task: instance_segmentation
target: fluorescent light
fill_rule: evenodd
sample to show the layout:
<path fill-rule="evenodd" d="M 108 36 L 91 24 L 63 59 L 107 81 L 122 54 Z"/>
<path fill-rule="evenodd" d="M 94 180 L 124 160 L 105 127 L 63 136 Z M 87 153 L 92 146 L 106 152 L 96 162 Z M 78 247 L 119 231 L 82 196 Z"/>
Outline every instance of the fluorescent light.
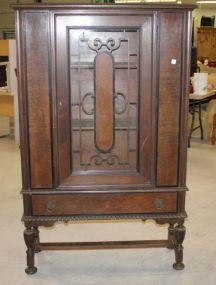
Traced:
<path fill-rule="evenodd" d="M 140 3 L 138 2 L 146 3 L 161 2 L 175 2 L 178 0 L 115 0 L 115 3 Z M 182 1 L 177 1 L 180 2 Z"/>
<path fill-rule="evenodd" d="M 216 1 L 210 1 L 200 0 L 202 1 L 197 1 L 198 4 L 216 4 Z"/>
<path fill-rule="evenodd" d="M 143 0 L 145 1 L 141 1 L 144 2 L 176 2 L 176 0 Z"/>

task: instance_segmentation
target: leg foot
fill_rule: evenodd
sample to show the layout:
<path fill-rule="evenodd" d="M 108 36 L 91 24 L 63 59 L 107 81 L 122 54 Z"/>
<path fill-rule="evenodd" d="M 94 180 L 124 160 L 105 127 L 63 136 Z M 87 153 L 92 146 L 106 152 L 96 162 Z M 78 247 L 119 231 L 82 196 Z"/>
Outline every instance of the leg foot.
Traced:
<path fill-rule="evenodd" d="M 37 268 L 35 267 L 30 267 L 32 268 L 28 267 L 25 269 L 25 271 L 28 275 L 32 275 L 36 273 L 37 272 Z"/>
<path fill-rule="evenodd" d="M 37 230 L 36 232 L 35 228 L 27 227 L 27 228 L 24 232 L 24 238 L 27 248 L 26 255 L 27 253 L 27 267 L 25 270 L 26 273 L 31 275 L 35 273 L 36 273 L 37 269 L 34 265 L 34 260 L 35 248 L 35 244 L 37 236 Z"/>
<path fill-rule="evenodd" d="M 174 236 L 174 241 L 175 257 L 175 261 L 177 261 L 173 264 L 173 268 L 177 270 L 181 270 L 184 269 L 183 258 L 183 248 L 182 244 L 184 240 L 185 234 L 185 228 L 183 224 L 184 223 L 180 223 L 175 227 Z"/>
<path fill-rule="evenodd" d="M 174 263 L 173 266 L 174 269 L 177 270 L 183 270 L 185 266 L 184 265 L 183 263 Z"/>

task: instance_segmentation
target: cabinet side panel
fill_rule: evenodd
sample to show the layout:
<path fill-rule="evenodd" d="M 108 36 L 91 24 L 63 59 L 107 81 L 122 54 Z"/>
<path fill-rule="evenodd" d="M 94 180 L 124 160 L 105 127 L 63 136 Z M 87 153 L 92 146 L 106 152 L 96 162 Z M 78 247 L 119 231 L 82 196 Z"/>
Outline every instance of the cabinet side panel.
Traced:
<path fill-rule="evenodd" d="M 158 133 L 158 147 L 157 151 L 158 155 L 157 166 L 157 186 L 173 186 L 178 184 L 178 158 L 179 136 L 179 121 L 180 109 L 181 79 L 181 57 L 182 37 L 183 15 L 182 13 L 161 13 L 160 18 L 160 44 L 159 81 L 159 110 Z"/>
<path fill-rule="evenodd" d="M 30 162 L 31 188 L 52 188 L 52 171 L 51 148 L 50 112 L 49 91 L 48 55 L 49 44 L 48 37 L 48 13 L 44 12 L 25 12 L 25 35 L 26 69 L 26 86 L 28 105 L 29 142 L 30 154 Z"/>
<path fill-rule="evenodd" d="M 183 53 L 182 68 L 183 72 L 182 77 L 182 87 L 181 110 L 181 126 L 180 135 L 179 158 L 179 177 L 178 186 L 183 187 L 187 186 L 186 185 L 187 159 L 187 155 L 188 133 L 188 125 L 189 103 L 189 88 L 190 72 L 191 50 L 191 44 L 192 22 L 192 12 L 184 12 L 184 30 L 183 49 Z M 182 199 L 184 199 L 184 195 L 179 195 Z"/>
<path fill-rule="evenodd" d="M 23 22 L 23 13 L 19 11 L 16 11 L 16 34 L 17 56 L 17 65 L 18 93 L 19 119 L 20 125 L 19 123 L 20 131 L 20 145 L 21 155 L 22 177 L 22 185 L 23 189 L 28 189 L 30 184 L 29 179 L 29 166 L 28 146 L 27 125 L 27 112 L 25 96 L 24 87 L 25 86 L 24 81 L 25 76 L 24 75 L 23 65 L 24 67 L 23 45 L 24 41 L 23 40 L 23 28 L 22 30 Z"/>

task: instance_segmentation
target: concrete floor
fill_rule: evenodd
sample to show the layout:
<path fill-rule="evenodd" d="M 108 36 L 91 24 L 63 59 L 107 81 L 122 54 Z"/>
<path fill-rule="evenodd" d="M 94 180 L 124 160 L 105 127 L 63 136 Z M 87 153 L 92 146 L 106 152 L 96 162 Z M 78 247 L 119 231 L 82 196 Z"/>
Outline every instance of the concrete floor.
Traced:
<path fill-rule="evenodd" d="M 139 249 L 117 250 L 79 251 L 63 251 L 41 252 L 36 257 L 36 265 L 38 269 L 38 273 L 32 276 L 27 276 L 24 271 L 26 265 L 25 256 L 25 246 L 22 233 L 24 228 L 20 220 L 22 213 L 22 200 L 19 194 L 21 186 L 21 180 L 19 150 L 14 145 L 13 141 L 6 138 L 0 138 L 0 185 L 1 189 L 0 210 L 0 238 L 1 242 L 0 261 L 0 285 L 7 285 L 50 285 L 102 285 L 124 285 L 151 285 L 155 284 L 160 285 L 182 285 L 215 285 L 216 273 L 216 148 L 205 142 L 193 141 L 188 153 L 188 179 L 187 184 L 191 191 L 187 193 L 187 201 L 186 206 L 189 217 L 186 223 L 187 232 L 184 244 L 184 262 L 186 266 L 184 271 L 176 271 L 171 268 L 174 260 L 174 252 L 166 249 Z M 41 228 L 41 241 L 83 241 L 135 239 L 165 238 L 167 234 L 167 227 L 157 225 L 151 221 L 144 223 L 139 221 L 113 222 L 104 222 L 72 223 L 68 225 L 58 224 L 52 229 Z"/>

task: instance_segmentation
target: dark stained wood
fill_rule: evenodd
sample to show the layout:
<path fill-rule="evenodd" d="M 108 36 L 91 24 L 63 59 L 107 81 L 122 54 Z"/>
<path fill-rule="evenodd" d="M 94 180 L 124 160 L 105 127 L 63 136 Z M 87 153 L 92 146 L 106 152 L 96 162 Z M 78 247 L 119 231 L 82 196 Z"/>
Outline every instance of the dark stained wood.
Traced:
<path fill-rule="evenodd" d="M 123 13 L 127 14 L 127 12 L 131 14 L 132 11 L 137 9 L 142 10 L 167 10 L 171 9 L 180 10 L 191 10 L 196 8 L 198 6 L 195 4 L 181 4 L 181 5 L 174 3 L 162 3 L 164 4 L 156 3 L 126 4 L 122 4 L 116 3 L 115 5 L 109 4 L 104 5 L 104 4 L 81 4 L 59 3 L 44 3 L 42 4 L 39 3 L 35 4 L 23 4 L 15 5 L 17 4 L 10 5 L 15 9 L 54 9 L 61 10 L 68 9 L 75 10 L 79 9 L 84 10 L 84 13 L 89 10 L 109 10 L 113 10 L 124 9 Z M 89 2 L 89 0 L 85 0 L 83 1 Z M 138 13 L 138 11 L 135 12 Z"/>
<path fill-rule="evenodd" d="M 77 175 L 75 174 L 68 177 L 59 187 L 59 188 L 64 187 L 71 187 L 71 189 L 73 189 L 79 187 L 85 187 L 87 186 L 90 190 L 93 186 L 93 188 L 104 187 L 109 189 L 110 188 L 108 187 L 121 185 L 122 186 L 135 188 L 140 187 L 144 188 L 145 186 L 149 187 L 152 185 L 149 183 L 143 183 L 145 182 L 142 176 L 138 173 L 117 173 L 113 172 L 109 174 L 97 173 L 95 173 L 83 175 L 83 173 L 81 173 Z"/>
<path fill-rule="evenodd" d="M 100 151 L 105 152 L 109 151 L 112 147 L 114 142 L 114 121 L 113 123 L 114 115 L 113 104 L 114 100 L 113 95 L 114 97 L 114 86 L 115 82 L 114 77 L 114 60 L 112 56 L 108 53 L 102 52 L 104 53 L 99 53 L 95 60 L 95 79 L 94 77 L 95 83 L 95 143 L 97 147 Z"/>
<path fill-rule="evenodd" d="M 186 186 L 186 181 L 187 159 L 187 151 L 188 129 L 188 124 L 189 102 L 189 86 L 190 74 L 191 44 L 191 34 L 192 30 L 187 27 L 191 27 L 192 19 L 192 12 L 184 13 L 184 29 L 183 34 L 182 57 L 182 70 L 183 70 L 181 86 L 182 86 L 181 101 L 181 110 L 180 133 L 179 156 L 179 177 L 178 186 L 182 187 Z"/>
<path fill-rule="evenodd" d="M 57 150 L 56 159 L 56 167 L 59 169 L 56 172 L 56 184 L 60 184 L 71 172 L 70 145 L 70 140 L 71 136 L 70 131 L 70 98 L 69 81 L 68 64 L 69 60 L 68 55 L 68 46 L 66 30 L 59 22 L 56 25 L 55 33 L 52 37 L 56 37 L 55 42 L 52 42 L 55 48 L 55 52 L 53 55 L 52 62 L 55 63 L 53 79 L 55 80 L 54 90 L 53 95 L 55 102 L 55 106 L 54 106 L 56 114 L 54 118 L 54 137 L 55 145 Z"/>
<path fill-rule="evenodd" d="M 33 206 L 33 210 L 32 208 L 33 215 L 57 215 L 94 214 L 109 214 L 114 213 L 118 214 L 123 213 L 143 213 L 160 212 L 165 213 L 172 212 L 176 212 L 176 205 L 177 197 L 176 193 L 148 193 L 128 194 L 87 194 L 65 195 L 32 195 Z M 160 201 L 158 206 L 157 201 Z"/>
<path fill-rule="evenodd" d="M 186 175 L 187 124 L 188 104 L 188 83 L 189 75 L 191 11 L 195 5 L 157 4 L 92 5 L 52 4 L 15 5 L 17 19 L 18 69 L 23 185 L 22 191 L 24 207 L 23 221 L 26 228 L 24 235 L 27 248 L 27 274 L 34 274 L 37 270 L 34 263 L 34 255 L 38 250 L 69 249 L 92 249 L 157 247 L 164 246 L 175 249 L 176 261 L 173 266 L 177 270 L 183 269 L 183 241 L 185 233 L 184 220 L 187 216 L 185 211 Z M 57 243 L 40 243 L 38 226 L 52 226 L 57 221 L 109 219 L 127 219 L 152 219 L 160 224 L 169 224 L 168 241 L 132 241 Z M 85 128 L 84 142 L 81 147 L 79 132 L 81 126 Z M 87 93 L 86 108 L 94 111 L 89 115 L 83 109 L 83 102 Z M 119 114 L 126 101 L 127 112 Z M 98 54 L 96 65 L 94 74 L 94 58 Z M 95 161 L 92 154 L 102 156 Z M 79 153 L 83 150 L 84 156 L 80 160 Z M 85 161 L 93 163 L 88 169 Z M 109 52 L 114 59 L 114 71 L 112 62 Z M 108 154 L 115 157 L 107 159 Z M 97 100 L 92 100 L 94 93 Z M 123 40 L 118 46 L 119 39 Z M 115 96 L 113 105 L 113 92 Z"/>
<path fill-rule="evenodd" d="M 18 91 L 19 105 L 18 103 L 19 111 L 19 116 L 20 126 L 20 143 L 21 157 L 22 179 L 22 185 L 23 189 L 30 189 L 30 180 L 29 157 L 28 134 L 28 127 L 27 120 L 28 116 L 27 111 L 27 104 L 25 95 L 25 72 L 24 68 L 25 56 L 23 52 L 24 39 L 23 30 L 23 12 L 16 11 L 16 34 L 17 56 L 17 67 L 18 79 L 17 77 L 18 83 Z"/>
<path fill-rule="evenodd" d="M 26 273 L 30 275 L 31 275 L 37 272 L 37 268 L 34 265 L 34 253 L 35 255 L 34 249 L 35 251 L 36 234 L 37 234 L 35 229 L 34 228 L 30 228 L 28 227 L 24 232 L 24 238 L 27 248 L 26 255 L 27 253 L 27 267 L 25 270 Z"/>
<path fill-rule="evenodd" d="M 135 248 L 148 248 L 152 247 L 156 248 L 165 247 L 169 244 L 167 240 L 135 240 L 133 241 L 112 241 L 90 242 L 65 242 L 43 243 L 39 243 L 38 246 L 40 250 L 71 250 L 83 250 L 108 249 L 121 249 L 128 248 L 126 249 Z"/>
<path fill-rule="evenodd" d="M 48 56 L 49 42 L 48 37 L 49 33 L 48 26 L 48 12 L 42 12 L 40 13 L 27 13 L 25 17 L 25 40 L 26 48 L 25 46 L 26 60 L 26 87 L 28 107 L 28 116 L 29 134 L 31 181 L 32 188 L 52 188 L 52 170 L 51 147 L 50 115 L 49 86 Z M 41 32 L 40 33 L 36 33 L 36 29 Z"/>
<path fill-rule="evenodd" d="M 23 205 L 24 215 L 31 215 L 32 211 L 31 197 L 28 195 L 23 195 Z M 34 190 L 37 192 L 38 192 L 38 189 Z M 48 191 L 50 192 L 50 188 Z"/>
<path fill-rule="evenodd" d="M 173 249 L 174 247 L 174 233 L 175 235 L 174 223 L 172 223 L 170 222 L 168 230 L 168 243 L 167 248 L 169 249 Z"/>
<path fill-rule="evenodd" d="M 76 190 L 73 189 L 71 190 L 66 187 L 63 187 L 60 189 L 57 188 L 58 191 L 52 192 L 57 195 L 68 194 L 79 194 L 88 193 L 86 194 L 95 193 L 93 194 L 99 193 L 97 194 L 104 193 L 119 193 L 121 189 L 121 186 L 119 187 L 120 189 L 116 189 L 116 186 L 109 189 L 97 189 L 96 187 L 91 189 L 87 188 L 80 188 Z M 151 188 L 147 187 L 146 189 L 138 189 L 140 188 L 134 189 L 125 189 L 121 192 L 126 193 L 135 193 L 133 192 L 140 193 L 150 193 L 155 192 L 160 193 L 164 193 L 169 192 L 167 193 L 173 192 L 184 193 L 188 191 L 188 187 L 163 187 Z M 50 194 L 50 189 L 41 189 L 40 192 L 36 189 L 35 189 L 30 191 L 28 190 L 23 190 L 22 189 L 21 194 L 30 196 L 31 197 L 33 193 L 34 194 Z"/>
<path fill-rule="evenodd" d="M 155 46 L 155 42 L 153 43 L 153 26 L 154 17 L 146 17 L 144 22 L 141 28 L 141 36 L 140 40 L 141 44 L 140 65 L 140 91 L 139 98 L 140 102 L 139 111 L 139 124 L 140 128 L 139 133 L 139 171 L 143 177 L 144 176 L 146 181 L 151 181 L 152 184 L 154 184 L 155 176 L 154 170 L 155 170 L 154 158 L 155 148 L 154 149 L 155 141 L 155 119 L 156 115 L 154 111 L 155 97 L 153 82 L 154 82 L 156 74 L 153 72 L 155 55 L 153 54 L 155 51 L 153 47 Z"/>
<path fill-rule="evenodd" d="M 154 158 L 153 154 L 154 150 L 153 139 L 155 139 L 155 134 L 153 125 L 155 114 L 153 111 L 155 102 L 152 95 L 153 83 L 151 79 L 153 76 L 153 52 L 152 48 L 153 30 L 153 16 L 148 14 L 143 16 L 131 17 L 126 18 L 121 16 L 113 17 L 112 22 L 106 17 L 79 16 L 79 18 L 68 16 L 56 16 L 57 27 L 56 31 L 57 53 L 56 59 L 57 63 L 57 98 L 61 98 L 61 108 L 57 109 L 58 115 L 56 130 L 58 139 L 57 146 L 58 151 L 57 160 L 59 182 L 58 190 L 62 186 L 71 186 L 71 188 L 81 185 L 89 185 L 92 189 L 92 185 L 98 187 L 102 185 L 106 186 L 119 184 L 130 188 L 132 184 L 142 187 L 151 186 L 154 182 Z M 94 171 L 86 172 L 84 176 L 82 171 L 73 171 L 74 165 L 70 160 L 71 154 L 69 145 L 70 141 L 70 122 L 69 109 L 70 100 L 66 95 L 70 96 L 67 69 L 64 68 L 68 61 L 68 53 L 63 52 L 67 47 L 66 31 L 68 26 L 74 26 L 79 28 L 78 22 L 85 22 L 86 28 L 92 29 L 92 25 L 96 27 L 102 26 L 111 27 L 125 26 L 137 28 L 138 25 L 148 37 L 137 38 L 136 41 L 129 43 L 136 46 L 136 54 L 140 55 L 138 70 L 142 69 L 140 83 L 138 83 L 138 75 L 136 79 L 138 89 L 140 84 L 140 91 L 133 90 L 131 84 L 130 88 L 130 100 L 134 102 L 133 97 L 136 91 L 140 92 L 138 102 L 137 112 L 139 129 L 137 137 L 133 140 L 140 140 L 134 142 L 134 148 L 138 147 L 137 162 L 134 163 L 135 170 L 130 168 L 125 169 L 124 163 L 119 169 L 120 173 L 116 173 L 115 164 L 109 168 L 109 172 L 103 171 L 103 164 L 100 166 L 99 171 Z M 123 48 L 123 55 L 119 51 L 116 58 L 120 55 L 123 61 L 127 64 L 128 56 L 127 51 Z M 127 77 L 122 84 L 126 89 L 131 77 Z M 90 148 L 88 143 L 92 138 L 87 138 L 85 144 L 85 148 Z M 139 39 L 142 47 L 142 53 L 139 53 L 140 45 L 136 45 Z M 121 156 L 123 150 L 120 146 L 117 155 Z M 135 110 L 133 115 L 129 115 L 136 121 Z M 71 175 L 69 167 L 70 162 L 72 166 Z M 127 122 L 128 118 L 125 116 L 123 119 Z M 91 90 L 91 81 L 88 88 Z M 127 90 L 125 90 L 125 95 L 128 95 Z M 78 159 L 75 163 L 81 163 Z M 72 131 L 71 137 L 75 136 Z M 124 33 L 119 36 L 124 37 Z M 127 139 L 122 137 L 122 141 Z M 85 84 L 88 84 L 86 79 Z"/>
<path fill-rule="evenodd" d="M 184 269 L 183 258 L 183 248 L 182 244 L 184 240 L 185 236 L 186 229 L 182 223 L 177 223 L 179 224 L 175 227 L 174 236 L 174 240 L 175 258 L 176 262 L 173 264 L 173 268 L 177 270 L 180 270 Z"/>
<path fill-rule="evenodd" d="M 182 50 L 181 52 L 182 42 L 183 14 L 181 13 L 160 13 L 160 59 L 159 91 L 159 108 L 158 131 L 157 169 L 157 186 L 166 186 L 168 185 L 173 186 L 178 184 L 178 160 L 179 152 L 178 154 L 179 142 L 179 124 L 181 85 L 182 59 Z M 176 35 L 174 37 L 170 35 Z"/>
<path fill-rule="evenodd" d="M 186 194 L 185 192 L 181 192 L 181 194 L 179 191 L 178 195 L 178 199 L 177 208 L 179 212 L 180 212 L 184 211 L 185 207 L 185 198 Z"/>

